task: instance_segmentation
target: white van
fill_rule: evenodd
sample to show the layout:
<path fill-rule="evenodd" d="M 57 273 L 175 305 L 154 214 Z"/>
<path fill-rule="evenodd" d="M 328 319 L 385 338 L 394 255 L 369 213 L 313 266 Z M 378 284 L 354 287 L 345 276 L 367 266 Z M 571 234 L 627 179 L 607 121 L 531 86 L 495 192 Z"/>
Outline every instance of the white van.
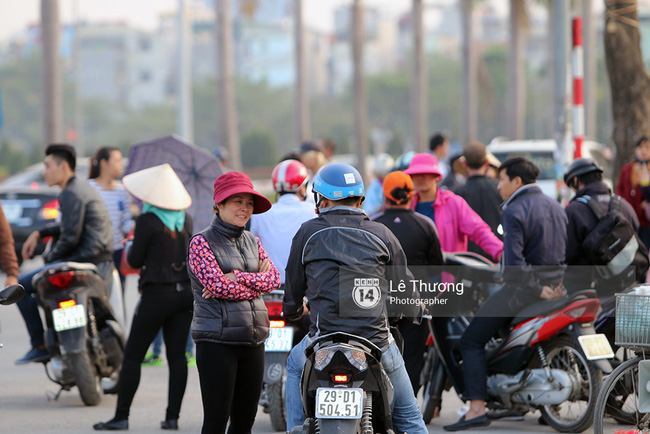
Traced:
<path fill-rule="evenodd" d="M 512 157 L 524 157 L 533 162 L 540 170 L 537 182 L 544 193 L 557 200 L 564 185 L 563 176 L 565 169 L 561 163 L 556 141 L 551 139 L 537 140 L 523 140 L 509 141 L 501 137 L 496 137 L 486 148 L 502 162 Z M 600 143 L 592 141 L 583 141 L 582 156 L 586 158 L 590 158 L 606 170 L 605 179 L 609 178 L 608 173 L 611 157 L 611 151 Z M 570 159 L 567 164 L 571 163 Z"/>

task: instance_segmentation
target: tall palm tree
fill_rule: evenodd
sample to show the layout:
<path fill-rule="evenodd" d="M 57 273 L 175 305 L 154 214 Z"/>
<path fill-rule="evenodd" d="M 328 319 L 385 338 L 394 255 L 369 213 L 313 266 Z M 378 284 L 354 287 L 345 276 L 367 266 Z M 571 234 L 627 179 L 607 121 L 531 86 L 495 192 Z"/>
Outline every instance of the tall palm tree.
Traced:
<path fill-rule="evenodd" d="M 508 109 L 508 132 L 510 139 L 516 140 L 524 138 L 526 98 L 524 51 L 526 39 L 526 34 L 528 26 L 528 19 L 525 0 L 510 0 L 510 42 L 508 66 L 508 80 L 509 86 Z"/>
<path fill-rule="evenodd" d="M 59 6 L 58 0 L 41 0 L 41 27 L 43 46 L 43 87 L 44 91 L 43 100 L 43 112 L 44 116 L 43 123 L 43 135 L 44 143 L 55 143 L 63 141 L 62 103 L 63 87 L 61 68 L 61 63 L 59 55 L 60 49 L 60 29 Z"/>
<path fill-rule="evenodd" d="M 477 79 L 478 81 L 477 55 L 474 42 L 473 10 L 477 2 L 476 0 L 460 0 L 461 12 L 462 31 L 463 35 L 462 39 L 463 75 L 463 125 L 465 133 L 464 136 L 465 142 L 476 140 L 477 136 L 478 120 L 478 92 Z"/>
<path fill-rule="evenodd" d="M 295 54 L 295 71 L 296 75 L 295 80 L 296 108 L 296 138 L 298 143 L 309 139 L 311 135 L 308 91 L 306 83 L 304 41 L 304 36 L 302 6 L 302 0 L 294 0 L 294 32 Z"/>
<path fill-rule="evenodd" d="M 363 67 L 363 49 L 365 33 L 364 31 L 363 0 L 353 0 L 352 7 L 351 33 L 352 37 L 352 52 L 354 75 L 353 81 L 355 114 L 355 130 L 356 146 L 358 161 L 357 167 L 362 176 L 366 176 L 365 158 L 368 153 L 368 147 L 367 138 L 368 132 L 366 91 Z"/>
<path fill-rule="evenodd" d="M 216 12 L 216 27 L 218 70 L 217 82 L 218 86 L 219 134 L 219 144 L 227 147 L 230 153 L 230 166 L 235 170 L 242 171 L 242 165 L 238 130 L 237 125 L 237 114 L 234 93 L 234 76 L 232 42 L 232 29 L 230 15 L 230 0 L 216 0 L 215 6 Z"/>
<path fill-rule="evenodd" d="M 416 152 L 424 152 L 426 148 L 427 134 L 428 133 L 427 122 L 428 116 L 427 111 L 427 68 L 425 50 L 423 24 L 423 0 L 413 0 L 412 5 L 413 50 L 413 78 L 412 93 L 413 115 L 413 137 Z"/>

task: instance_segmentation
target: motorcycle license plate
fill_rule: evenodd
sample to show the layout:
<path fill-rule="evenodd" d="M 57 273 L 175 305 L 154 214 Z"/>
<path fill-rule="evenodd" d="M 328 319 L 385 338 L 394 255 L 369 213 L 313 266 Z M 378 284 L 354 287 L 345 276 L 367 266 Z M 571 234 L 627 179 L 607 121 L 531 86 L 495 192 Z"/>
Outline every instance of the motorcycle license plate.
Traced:
<path fill-rule="evenodd" d="M 614 357 L 614 353 L 605 334 L 594 334 L 592 335 L 587 335 L 579 336 L 578 340 L 588 360 L 610 359 Z"/>
<path fill-rule="evenodd" d="M 316 399 L 316 417 L 326 419 L 360 419 L 362 414 L 363 389 L 358 388 L 354 389 L 350 388 L 318 388 Z"/>
<path fill-rule="evenodd" d="M 85 310 L 83 305 L 75 305 L 75 306 L 58 309 L 52 311 L 53 322 L 55 330 L 58 332 L 76 328 L 85 326 L 87 322 L 86 317 Z"/>
<path fill-rule="evenodd" d="M 277 328 L 271 327 L 269 336 L 265 342 L 265 352 L 290 352 L 292 348 L 293 342 L 293 327 L 283 327 Z"/>

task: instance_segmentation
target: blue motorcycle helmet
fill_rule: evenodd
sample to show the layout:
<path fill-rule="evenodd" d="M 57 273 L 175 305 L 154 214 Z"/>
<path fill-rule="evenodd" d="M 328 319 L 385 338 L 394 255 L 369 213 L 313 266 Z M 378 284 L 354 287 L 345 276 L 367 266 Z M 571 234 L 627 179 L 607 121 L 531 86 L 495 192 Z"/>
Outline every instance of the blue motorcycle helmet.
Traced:
<path fill-rule="evenodd" d="M 339 163 L 335 163 L 322 167 L 314 179 L 313 188 L 315 202 L 318 210 L 321 199 L 324 198 L 335 201 L 353 197 L 363 198 L 365 194 L 363 179 L 358 171 L 351 165 Z"/>

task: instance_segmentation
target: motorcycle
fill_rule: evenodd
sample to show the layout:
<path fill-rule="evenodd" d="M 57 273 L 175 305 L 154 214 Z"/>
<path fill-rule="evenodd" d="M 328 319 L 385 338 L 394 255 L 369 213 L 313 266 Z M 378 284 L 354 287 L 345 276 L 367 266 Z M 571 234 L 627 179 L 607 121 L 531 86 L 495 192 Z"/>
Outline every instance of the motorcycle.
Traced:
<path fill-rule="evenodd" d="M 45 370 L 49 379 L 61 387 L 53 399 L 57 400 L 63 390 L 68 391 L 77 385 L 83 403 L 88 406 L 98 405 L 104 393 L 116 393 L 125 344 L 124 332 L 109 301 L 111 292 L 107 284 L 113 271 L 112 264 L 109 270 L 101 270 L 93 264 L 69 262 L 48 265 L 33 278 L 33 283 L 39 295 L 39 302 L 45 314 L 46 326 L 46 346 L 51 357 L 49 362 L 44 362 Z"/>
<path fill-rule="evenodd" d="M 390 434 L 395 433 L 392 423 L 390 407 L 394 392 L 391 382 L 380 361 L 382 352 L 376 345 L 364 338 L 343 332 L 338 332 L 315 338 L 306 351 L 307 361 L 305 365 L 301 382 L 301 392 L 305 415 L 304 427 L 294 427 L 290 433 L 360 433 L 365 434 L 379 432 Z"/>
<path fill-rule="evenodd" d="M 273 429 L 277 431 L 286 431 L 286 408 L 285 395 L 286 373 L 286 361 L 292 348 L 301 341 L 308 331 L 308 317 L 289 322 L 282 316 L 282 300 L 285 292 L 280 289 L 264 295 L 265 304 L 267 308 L 270 322 L 270 334 L 265 343 L 265 358 L 264 381 L 260 402 L 264 412 L 269 414 Z"/>
<path fill-rule="evenodd" d="M 545 422 L 559 432 L 583 432 L 592 425 L 597 394 L 602 385 L 602 372 L 611 372 L 611 367 L 605 359 L 612 356 L 611 351 L 598 351 L 604 346 L 609 347 L 605 335 L 596 335 L 593 324 L 601 304 L 593 291 L 581 291 L 570 296 L 534 304 L 523 309 L 498 338 L 489 343 L 487 350 L 488 374 L 488 399 L 487 406 L 493 416 L 518 414 L 522 415 L 529 411 L 539 409 Z M 460 339 L 470 320 L 469 313 L 458 310 L 454 316 L 433 318 L 430 323 L 434 344 L 442 366 L 452 386 L 462 398 L 464 391 L 464 381 L 460 348 Z M 459 270 L 478 266 L 475 258 L 462 254 L 447 254 L 447 265 L 462 265 Z M 481 273 L 498 273 L 495 267 L 490 268 L 483 263 Z"/>

